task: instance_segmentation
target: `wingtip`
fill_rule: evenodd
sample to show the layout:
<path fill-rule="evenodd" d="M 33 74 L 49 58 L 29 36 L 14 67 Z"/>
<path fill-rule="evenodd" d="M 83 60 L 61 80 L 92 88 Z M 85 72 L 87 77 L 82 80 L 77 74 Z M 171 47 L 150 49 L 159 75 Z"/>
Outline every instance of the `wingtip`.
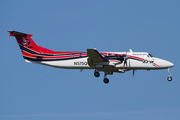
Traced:
<path fill-rule="evenodd" d="M 86 50 L 98 50 L 95 48 L 89 48 Z"/>

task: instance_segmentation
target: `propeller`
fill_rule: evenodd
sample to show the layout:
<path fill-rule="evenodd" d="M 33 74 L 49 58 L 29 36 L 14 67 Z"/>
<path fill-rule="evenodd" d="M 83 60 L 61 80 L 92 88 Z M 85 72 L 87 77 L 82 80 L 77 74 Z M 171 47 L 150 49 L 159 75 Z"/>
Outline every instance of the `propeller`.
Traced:
<path fill-rule="evenodd" d="M 126 53 L 122 55 L 124 59 L 123 58 L 124 64 L 124 68 L 126 64 L 127 67 L 127 63 L 128 57 L 126 56 L 127 54 L 127 50 Z"/>

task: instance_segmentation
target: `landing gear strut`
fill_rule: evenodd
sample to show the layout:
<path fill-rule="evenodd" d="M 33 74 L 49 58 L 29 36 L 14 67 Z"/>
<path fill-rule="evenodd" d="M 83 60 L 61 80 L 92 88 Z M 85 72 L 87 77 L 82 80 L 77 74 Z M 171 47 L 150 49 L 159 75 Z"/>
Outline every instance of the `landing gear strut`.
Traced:
<path fill-rule="evenodd" d="M 169 77 L 167 79 L 168 81 L 172 81 L 171 73 L 170 72 L 170 68 L 168 68 Z"/>

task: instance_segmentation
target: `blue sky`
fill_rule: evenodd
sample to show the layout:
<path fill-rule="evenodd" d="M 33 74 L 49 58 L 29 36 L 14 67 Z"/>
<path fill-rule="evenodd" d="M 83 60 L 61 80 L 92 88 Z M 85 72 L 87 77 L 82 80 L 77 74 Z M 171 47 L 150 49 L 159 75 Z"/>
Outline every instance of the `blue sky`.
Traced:
<path fill-rule="evenodd" d="M 157 120 L 161 119 L 166 120 L 180 120 L 180 92 L 179 70 L 179 60 L 180 20 L 180 2 L 175 0 L 144 1 L 144 0 L 135 1 L 131 0 L 114 1 L 106 0 L 62 0 L 57 1 L 43 0 L 11 0 L 9 1 L 1 1 L 0 8 L 0 36 L 1 42 L 0 46 L 1 50 L 0 89 L 0 119 L 3 120 L 57 120 L 61 119 L 68 120 L 97 120 L 101 119 L 108 120 L 145 120 Z M 136 71 L 134 78 L 131 71 L 121 74 L 116 73 L 107 77 L 111 80 L 107 86 L 103 82 L 103 72 L 99 78 L 95 78 L 93 74 L 95 70 L 75 70 L 59 69 L 41 65 L 26 63 L 23 58 L 19 48 L 14 37 L 9 37 L 7 30 L 14 30 L 26 33 L 33 34 L 32 39 L 39 45 L 57 51 L 86 51 L 87 48 L 97 48 L 98 51 L 113 51 L 111 52 L 124 51 L 131 49 L 137 52 L 148 52 L 157 57 L 173 62 L 176 65 L 172 68 L 171 72 L 173 79 L 172 83 L 167 81 L 168 74 L 167 70 L 151 71 Z"/>

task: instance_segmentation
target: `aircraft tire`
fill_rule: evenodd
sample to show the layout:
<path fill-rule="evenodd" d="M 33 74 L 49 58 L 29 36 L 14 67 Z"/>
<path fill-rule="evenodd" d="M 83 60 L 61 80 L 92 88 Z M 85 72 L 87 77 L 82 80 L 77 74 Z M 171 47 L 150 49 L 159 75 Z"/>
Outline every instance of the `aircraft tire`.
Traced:
<path fill-rule="evenodd" d="M 100 73 L 99 72 L 95 72 L 94 75 L 95 77 L 99 77 L 100 75 Z"/>
<path fill-rule="evenodd" d="M 103 80 L 105 84 L 109 83 L 109 79 L 108 78 L 104 78 L 104 80 Z"/>
<path fill-rule="evenodd" d="M 167 79 L 168 81 L 172 81 L 172 77 L 170 75 Z"/>

